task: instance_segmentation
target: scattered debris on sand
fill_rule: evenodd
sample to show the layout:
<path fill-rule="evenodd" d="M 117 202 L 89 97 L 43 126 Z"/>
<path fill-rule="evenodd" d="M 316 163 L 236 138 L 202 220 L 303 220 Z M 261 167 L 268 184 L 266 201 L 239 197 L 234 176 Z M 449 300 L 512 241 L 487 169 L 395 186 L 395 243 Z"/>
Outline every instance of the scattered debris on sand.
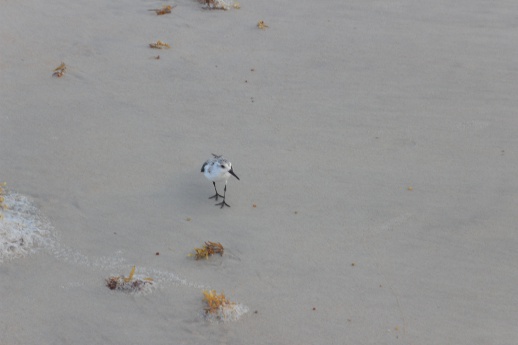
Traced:
<path fill-rule="evenodd" d="M 258 28 L 263 30 L 269 27 L 263 20 L 262 20 L 258 22 L 257 25 Z"/>
<path fill-rule="evenodd" d="M 160 40 L 157 41 L 157 42 L 149 44 L 150 47 L 156 49 L 167 49 L 171 48 L 170 45 Z"/>
<path fill-rule="evenodd" d="M 160 9 L 151 9 L 148 11 L 155 11 L 157 15 L 163 15 L 171 13 L 172 9 L 176 7 L 177 5 L 172 6 L 170 5 L 165 5 Z"/>
<path fill-rule="evenodd" d="M 215 254 L 219 254 L 222 256 L 224 252 L 224 248 L 219 242 L 215 243 L 217 242 L 206 241 L 204 247 L 200 248 L 194 248 L 194 249 L 196 253 L 194 254 L 189 254 L 189 256 L 195 256 L 195 259 L 198 260 L 203 258 L 208 259 L 208 257 L 213 255 Z"/>
<path fill-rule="evenodd" d="M 153 279 L 148 277 L 146 278 L 141 278 L 134 275 L 136 268 L 137 267 L 133 266 L 130 273 L 128 277 L 120 276 L 112 276 L 106 279 L 106 286 L 113 290 L 117 290 L 127 292 L 149 292 L 154 285 Z"/>
<path fill-rule="evenodd" d="M 53 77 L 54 76 L 59 78 L 63 76 L 66 71 L 66 66 L 64 62 L 62 62 L 61 65 L 54 69 Z"/>
<path fill-rule="evenodd" d="M 230 302 L 225 296 L 222 292 L 219 296 L 215 290 L 204 290 L 203 293 L 204 297 L 203 300 L 206 304 L 206 307 L 204 308 L 205 314 L 205 318 L 210 321 L 235 321 L 241 317 L 244 314 L 248 312 L 249 308 L 241 304 Z"/>

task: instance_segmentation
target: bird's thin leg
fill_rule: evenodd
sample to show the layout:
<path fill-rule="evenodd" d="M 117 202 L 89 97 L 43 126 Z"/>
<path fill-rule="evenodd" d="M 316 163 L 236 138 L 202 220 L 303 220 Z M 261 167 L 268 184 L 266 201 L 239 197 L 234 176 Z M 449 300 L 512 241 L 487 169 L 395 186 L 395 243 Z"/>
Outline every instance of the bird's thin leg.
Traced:
<path fill-rule="evenodd" d="M 230 205 L 229 205 L 225 202 L 225 198 L 226 192 L 227 184 L 225 183 L 223 199 L 223 201 L 214 205 L 219 206 L 220 204 L 222 209 L 225 206 L 230 207 Z"/>
<path fill-rule="evenodd" d="M 208 198 L 210 199 L 215 198 L 216 202 L 218 200 L 218 196 L 221 197 L 222 197 L 217 191 L 215 182 L 213 180 L 213 183 L 216 194 Z"/>

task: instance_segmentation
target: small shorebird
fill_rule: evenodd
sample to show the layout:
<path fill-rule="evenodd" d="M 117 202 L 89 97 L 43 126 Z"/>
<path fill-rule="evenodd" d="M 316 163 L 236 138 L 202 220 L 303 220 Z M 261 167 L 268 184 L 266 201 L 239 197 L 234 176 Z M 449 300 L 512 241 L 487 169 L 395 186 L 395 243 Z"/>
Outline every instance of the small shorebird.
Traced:
<path fill-rule="evenodd" d="M 213 158 L 208 159 L 203 165 L 200 172 L 203 172 L 206 178 L 213 182 L 214 187 L 216 194 L 213 196 L 209 197 L 209 199 L 215 198 L 216 202 L 219 196 L 223 198 L 222 202 L 215 204 L 217 206 L 221 206 L 222 209 L 225 206 L 231 207 L 225 201 L 226 192 L 228 179 L 229 179 L 231 175 L 239 180 L 239 178 L 234 172 L 232 168 L 232 164 L 220 155 L 212 154 Z M 225 181 L 224 193 L 223 197 L 217 191 L 215 182 L 224 181 Z"/>

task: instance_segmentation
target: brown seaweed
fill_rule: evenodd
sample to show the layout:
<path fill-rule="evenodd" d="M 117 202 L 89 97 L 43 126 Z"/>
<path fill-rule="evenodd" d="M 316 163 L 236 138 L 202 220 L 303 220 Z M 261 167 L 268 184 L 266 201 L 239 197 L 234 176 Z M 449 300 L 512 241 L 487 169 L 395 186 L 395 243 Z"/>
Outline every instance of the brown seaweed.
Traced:
<path fill-rule="evenodd" d="M 150 47 L 156 49 L 167 49 L 171 48 L 170 45 L 160 40 L 157 41 L 157 42 L 149 44 Z"/>
<path fill-rule="evenodd" d="M 202 259 L 203 258 L 208 259 L 208 257 L 213 255 L 215 254 L 219 254 L 222 256 L 224 252 L 224 248 L 219 242 L 215 242 L 207 241 L 203 247 L 201 248 L 194 248 L 195 252 L 195 254 L 190 254 L 190 257 L 194 255 L 196 260 Z"/>
<path fill-rule="evenodd" d="M 129 292 L 137 292 L 141 291 L 145 288 L 153 284 L 153 279 L 148 277 L 143 279 L 135 278 L 134 275 L 136 268 L 137 267 L 133 266 L 128 277 L 120 276 L 112 276 L 106 279 L 106 286 L 112 290 L 119 290 Z"/>
<path fill-rule="evenodd" d="M 262 20 L 258 22 L 257 25 L 258 28 L 263 30 L 269 27 L 270 26 L 266 25 L 264 21 Z"/>
<path fill-rule="evenodd" d="M 215 290 L 203 290 L 204 297 L 203 299 L 207 306 L 204 309 L 206 314 L 214 314 L 218 313 L 221 309 L 235 304 L 235 303 L 228 301 L 222 292 L 219 296 Z"/>
<path fill-rule="evenodd" d="M 66 71 L 66 66 L 64 62 L 62 62 L 61 65 L 54 69 L 53 77 L 54 76 L 59 78 L 63 76 Z"/>
<path fill-rule="evenodd" d="M 171 13 L 171 11 L 176 5 L 173 6 L 169 5 L 165 5 L 160 9 L 151 9 L 148 11 L 155 11 L 157 15 L 162 15 Z"/>

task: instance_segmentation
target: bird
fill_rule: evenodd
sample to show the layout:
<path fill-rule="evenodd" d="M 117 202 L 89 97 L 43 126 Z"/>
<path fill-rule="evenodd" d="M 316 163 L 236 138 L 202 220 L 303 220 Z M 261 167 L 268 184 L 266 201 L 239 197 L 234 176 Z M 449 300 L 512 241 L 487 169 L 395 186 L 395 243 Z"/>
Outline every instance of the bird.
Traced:
<path fill-rule="evenodd" d="M 240 180 L 238 176 L 234 172 L 231 163 L 220 155 L 212 154 L 213 157 L 208 159 L 202 166 L 201 171 L 208 180 L 212 181 L 216 194 L 208 198 L 210 199 L 215 198 L 215 201 L 218 201 L 218 197 L 222 197 L 223 201 L 214 205 L 218 206 L 222 206 L 219 208 L 223 208 L 224 206 L 231 207 L 225 201 L 226 192 L 228 179 L 229 179 L 231 175 Z M 218 193 L 215 182 L 224 181 L 225 180 L 224 195 L 222 196 Z"/>

